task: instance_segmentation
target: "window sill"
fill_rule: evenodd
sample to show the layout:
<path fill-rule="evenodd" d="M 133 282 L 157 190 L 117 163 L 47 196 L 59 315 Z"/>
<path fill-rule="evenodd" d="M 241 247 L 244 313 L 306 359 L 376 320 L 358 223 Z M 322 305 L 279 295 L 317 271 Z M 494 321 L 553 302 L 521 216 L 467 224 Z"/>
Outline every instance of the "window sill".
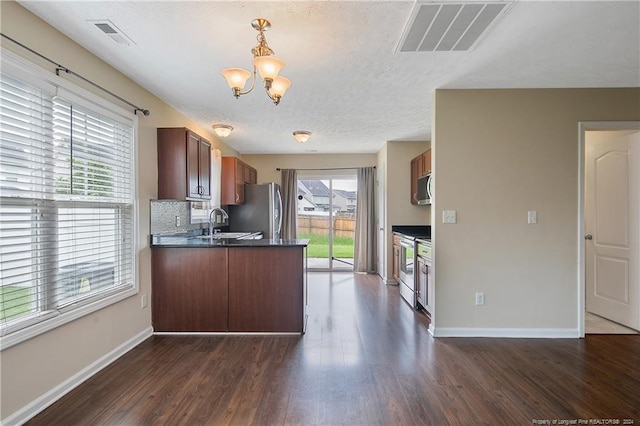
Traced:
<path fill-rule="evenodd" d="M 72 310 L 67 312 L 63 312 L 53 317 L 35 324 L 11 333 L 5 336 L 0 337 L 0 352 L 9 348 L 75 320 L 87 315 L 98 311 L 123 300 L 135 295 L 140 291 L 135 285 L 133 288 L 121 291 L 111 296 Z"/>

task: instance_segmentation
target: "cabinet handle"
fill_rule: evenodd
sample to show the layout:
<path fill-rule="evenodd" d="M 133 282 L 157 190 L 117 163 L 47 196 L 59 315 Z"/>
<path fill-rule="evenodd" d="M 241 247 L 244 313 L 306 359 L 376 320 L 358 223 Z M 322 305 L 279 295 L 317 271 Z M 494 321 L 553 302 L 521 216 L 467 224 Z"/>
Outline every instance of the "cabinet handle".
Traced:
<path fill-rule="evenodd" d="M 237 194 L 236 192 L 236 202 L 239 202 L 240 197 L 238 192 Z"/>

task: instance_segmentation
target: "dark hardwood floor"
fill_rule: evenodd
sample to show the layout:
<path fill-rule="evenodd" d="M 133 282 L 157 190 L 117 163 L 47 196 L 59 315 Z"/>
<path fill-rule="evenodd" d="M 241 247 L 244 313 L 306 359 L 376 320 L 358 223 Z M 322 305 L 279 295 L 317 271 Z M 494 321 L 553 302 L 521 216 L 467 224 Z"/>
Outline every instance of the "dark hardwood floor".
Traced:
<path fill-rule="evenodd" d="M 569 424 L 583 420 L 592 424 L 640 424 L 640 335 L 591 335 L 584 339 L 432 339 L 427 330 L 427 317 L 410 309 L 399 297 L 397 287 L 385 287 L 377 277 L 342 273 L 309 273 L 309 321 L 306 336 L 153 336 L 31 420 L 29 425 L 179 425 L 273 425 L 296 424 L 400 425 L 407 424 L 438 425 L 533 425 L 537 420 Z M 610 418 L 619 423 L 604 423 Z"/>

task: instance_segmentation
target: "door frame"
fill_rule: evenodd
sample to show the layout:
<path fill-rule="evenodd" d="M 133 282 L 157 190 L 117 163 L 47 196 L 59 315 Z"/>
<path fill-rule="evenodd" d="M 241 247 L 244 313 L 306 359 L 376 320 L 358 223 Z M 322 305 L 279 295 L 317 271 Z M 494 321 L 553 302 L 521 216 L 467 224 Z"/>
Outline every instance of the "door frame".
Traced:
<path fill-rule="evenodd" d="M 329 241 L 328 250 L 328 264 L 327 268 L 317 267 L 311 267 L 307 269 L 311 272 L 353 272 L 353 265 L 351 265 L 351 269 L 347 268 L 334 267 L 335 262 L 333 259 L 333 244 L 334 234 L 332 225 L 334 216 L 333 186 L 335 180 L 341 180 L 354 179 L 357 192 L 357 168 L 346 168 L 308 169 L 303 169 L 298 172 L 296 186 L 300 180 L 329 180 L 328 188 L 330 193 L 329 200 L 329 227 L 327 236 Z M 296 215 L 299 214 L 296 207 Z"/>
<path fill-rule="evenodd" d="M 620 130 L 640 130 L 640 121 L 578 121 L 579 141 L 578 154 L 579 158 L 578 177 L 578 230 L 577 234 L 578 240 L 578 293 L 577 310 L 578 334 L 580 338 L 585 338 L 585 311 L 586 305 L 585 242 L 584 238 L 585 226 L 585 158 L 586 146 L 585 135 L 587 131 L 607 130 L 611 131 Z"/>

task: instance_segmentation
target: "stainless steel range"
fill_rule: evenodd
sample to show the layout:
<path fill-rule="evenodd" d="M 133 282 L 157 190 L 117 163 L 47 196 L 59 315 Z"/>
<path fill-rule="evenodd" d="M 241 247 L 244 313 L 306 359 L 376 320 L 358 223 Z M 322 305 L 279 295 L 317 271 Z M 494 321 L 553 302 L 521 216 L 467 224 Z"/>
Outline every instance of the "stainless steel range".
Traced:
<path fill-rule="evenodd" d="M 417 239 L 430 239 L 431 235 L 431 230 L 429 225 L 393 225 L 392 230 L 394 237 L 394 269 L 394 276 L 398 280 L 400 294 L 409 304 L 413 308 L 417 308 L 418 304 L 417 297 L 418 293 L 417 288 L 417 279 L 416 275 L 418 271 L 416 268 L 417 262 Z"/>
<path fill-rule="evenodd" d="M 414 268 L 415 260 L 415 239 L 409 236 L 403 235 L 400 240 L 399 273 L 400 282 L 399 285 L 400 294 L 412 307 L 416 307 L 415 290 Z"/>

